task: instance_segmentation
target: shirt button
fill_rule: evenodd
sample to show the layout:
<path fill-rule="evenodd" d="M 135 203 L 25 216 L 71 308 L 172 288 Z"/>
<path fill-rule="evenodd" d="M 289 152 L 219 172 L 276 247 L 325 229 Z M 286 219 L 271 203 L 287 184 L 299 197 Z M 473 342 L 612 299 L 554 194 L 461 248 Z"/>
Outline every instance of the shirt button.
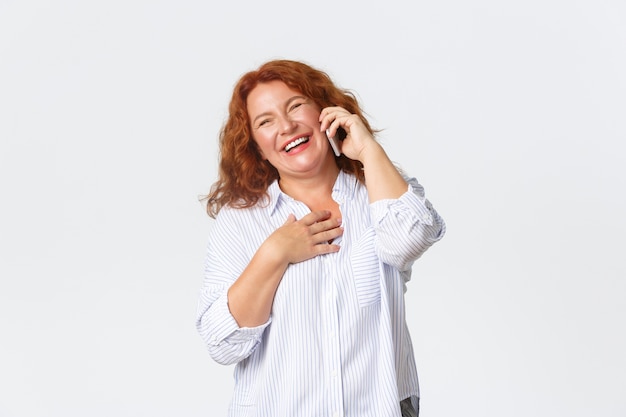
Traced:
<path fill-rule="evenodd" d="M 333 415 L 333 417 L 339 417 L 339 412 L 334 412 Z"/>
<path fill-rule="evenodd" d="M 331 375 L 333 378 L 337 376 L 337 371 L 335 370 L 334 369 L 331 373 Z"/>

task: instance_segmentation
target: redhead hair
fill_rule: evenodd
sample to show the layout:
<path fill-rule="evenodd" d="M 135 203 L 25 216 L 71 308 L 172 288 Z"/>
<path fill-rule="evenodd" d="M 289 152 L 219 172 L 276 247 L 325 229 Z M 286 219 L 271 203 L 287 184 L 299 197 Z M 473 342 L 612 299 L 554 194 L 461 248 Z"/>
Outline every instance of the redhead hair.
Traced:
<path fill-rule="evenodd" d="M 371 134 L 375 133 L 365 118 L 356 98 L 350 91 L 338 88 L 326 73 L 301 62 L 286 60 L 274 60 L 265 63 L 256 70 L 244 74 L 236 84 L 229 106 L 229 115 L 219 135 L 219 146 L 220 154 L 218 180 L 214 183 L 206 198 L 208 215 L 215 218 L 222 207 L 226 205 L 237 208 L 245 208 L 253 206 L 263 197 L 267 195 L 267 189 L 272 182 L 280 177 L 278 172 L 268 161 L 263 158 L 252 136 L 249 115 L 247 109 L 247 97 L 258 84 L 277 80 L 283 82 L 292 89 L 298 91 L 315 102 L 321 109 L 331 106 L 339 106 L 360 117 Z M 346 172 L 354 174 L 360 181 L 364 181 L 363 166 L 359 161 L 350 159 L 343 155 L 335 158 L 338 167 Z"/>

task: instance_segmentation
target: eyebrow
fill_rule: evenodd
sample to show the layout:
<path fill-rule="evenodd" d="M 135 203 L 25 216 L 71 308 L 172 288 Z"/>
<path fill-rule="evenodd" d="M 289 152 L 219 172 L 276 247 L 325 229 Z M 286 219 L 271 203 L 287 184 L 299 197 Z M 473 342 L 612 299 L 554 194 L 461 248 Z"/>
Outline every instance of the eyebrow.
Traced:
<path fill-rule="evenodd" d="M 307 97 L 303 96 L 293 96 L 286 101 L 285 106 L 286 107 L 287 107 L 294 101 L 299 99 L 303 99 L 307 101 L 309 100 Z M 257 119 L 264 117 L 271 114 L 271 112 L 263 112 L 255 117 L 252 121 L 252 125 L 256 123 Z"/>

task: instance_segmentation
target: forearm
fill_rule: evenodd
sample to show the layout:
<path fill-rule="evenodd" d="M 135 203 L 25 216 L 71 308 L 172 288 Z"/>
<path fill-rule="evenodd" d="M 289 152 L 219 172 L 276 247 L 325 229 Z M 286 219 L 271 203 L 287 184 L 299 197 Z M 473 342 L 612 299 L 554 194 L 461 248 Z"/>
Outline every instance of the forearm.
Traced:
<path fill-rule="evenodd" d="M 407 190 L 407 183 L 399 172 L 395 165 L 391 161 L 384 150 L 381 145 L 374 141 L 362 152 L 361 161 L 364 166 L 365 182 L 368 192 L 370 203 L 385 199 L 396 199 L 403 195 Z"/>
<path fill-rule="evenodd" d="M 240 327 L 256 327 L 266 322 L 269 318 L 275 293 L 287 267 L 288 263 L 276 255 L 269 244 L 265 243 L 259 249 L 253 257 L 247 267 L 230 288 L 228 292 L 228 304 L 230 312 Z"/>

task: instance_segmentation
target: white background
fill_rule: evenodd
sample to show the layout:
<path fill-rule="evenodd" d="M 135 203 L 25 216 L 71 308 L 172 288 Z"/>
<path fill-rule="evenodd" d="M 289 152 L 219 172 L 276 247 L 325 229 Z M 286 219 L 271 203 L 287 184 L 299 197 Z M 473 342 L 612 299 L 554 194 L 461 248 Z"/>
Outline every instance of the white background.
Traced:
<path fill-rule="evenodd" d="M 447 222 L 448 235 L 417 262 L 408 295 L 411 326 L 422 385 L 422 416 L 626 416 L 626 307 L 624 142 L 626 138 L 626 3 L 620 0 L 437 1 L 412 3 L 399 1 L 237 2 L 121 0 L 106 1 L 0 1 L 0 417 L 71 416 L 225 416 L 232 389 L 232 368 L 213 364 L 195 330 L 194 318 L 206 241 L 211 222 L 198 199 L 216 179 L 217 133 L 225 117 L 233 84 L 245 72 L 272 58 L 300 59 L 328 72 L 339 85 L 356 92 L 392 159 L 422 182 L 430 199 Z"/>

